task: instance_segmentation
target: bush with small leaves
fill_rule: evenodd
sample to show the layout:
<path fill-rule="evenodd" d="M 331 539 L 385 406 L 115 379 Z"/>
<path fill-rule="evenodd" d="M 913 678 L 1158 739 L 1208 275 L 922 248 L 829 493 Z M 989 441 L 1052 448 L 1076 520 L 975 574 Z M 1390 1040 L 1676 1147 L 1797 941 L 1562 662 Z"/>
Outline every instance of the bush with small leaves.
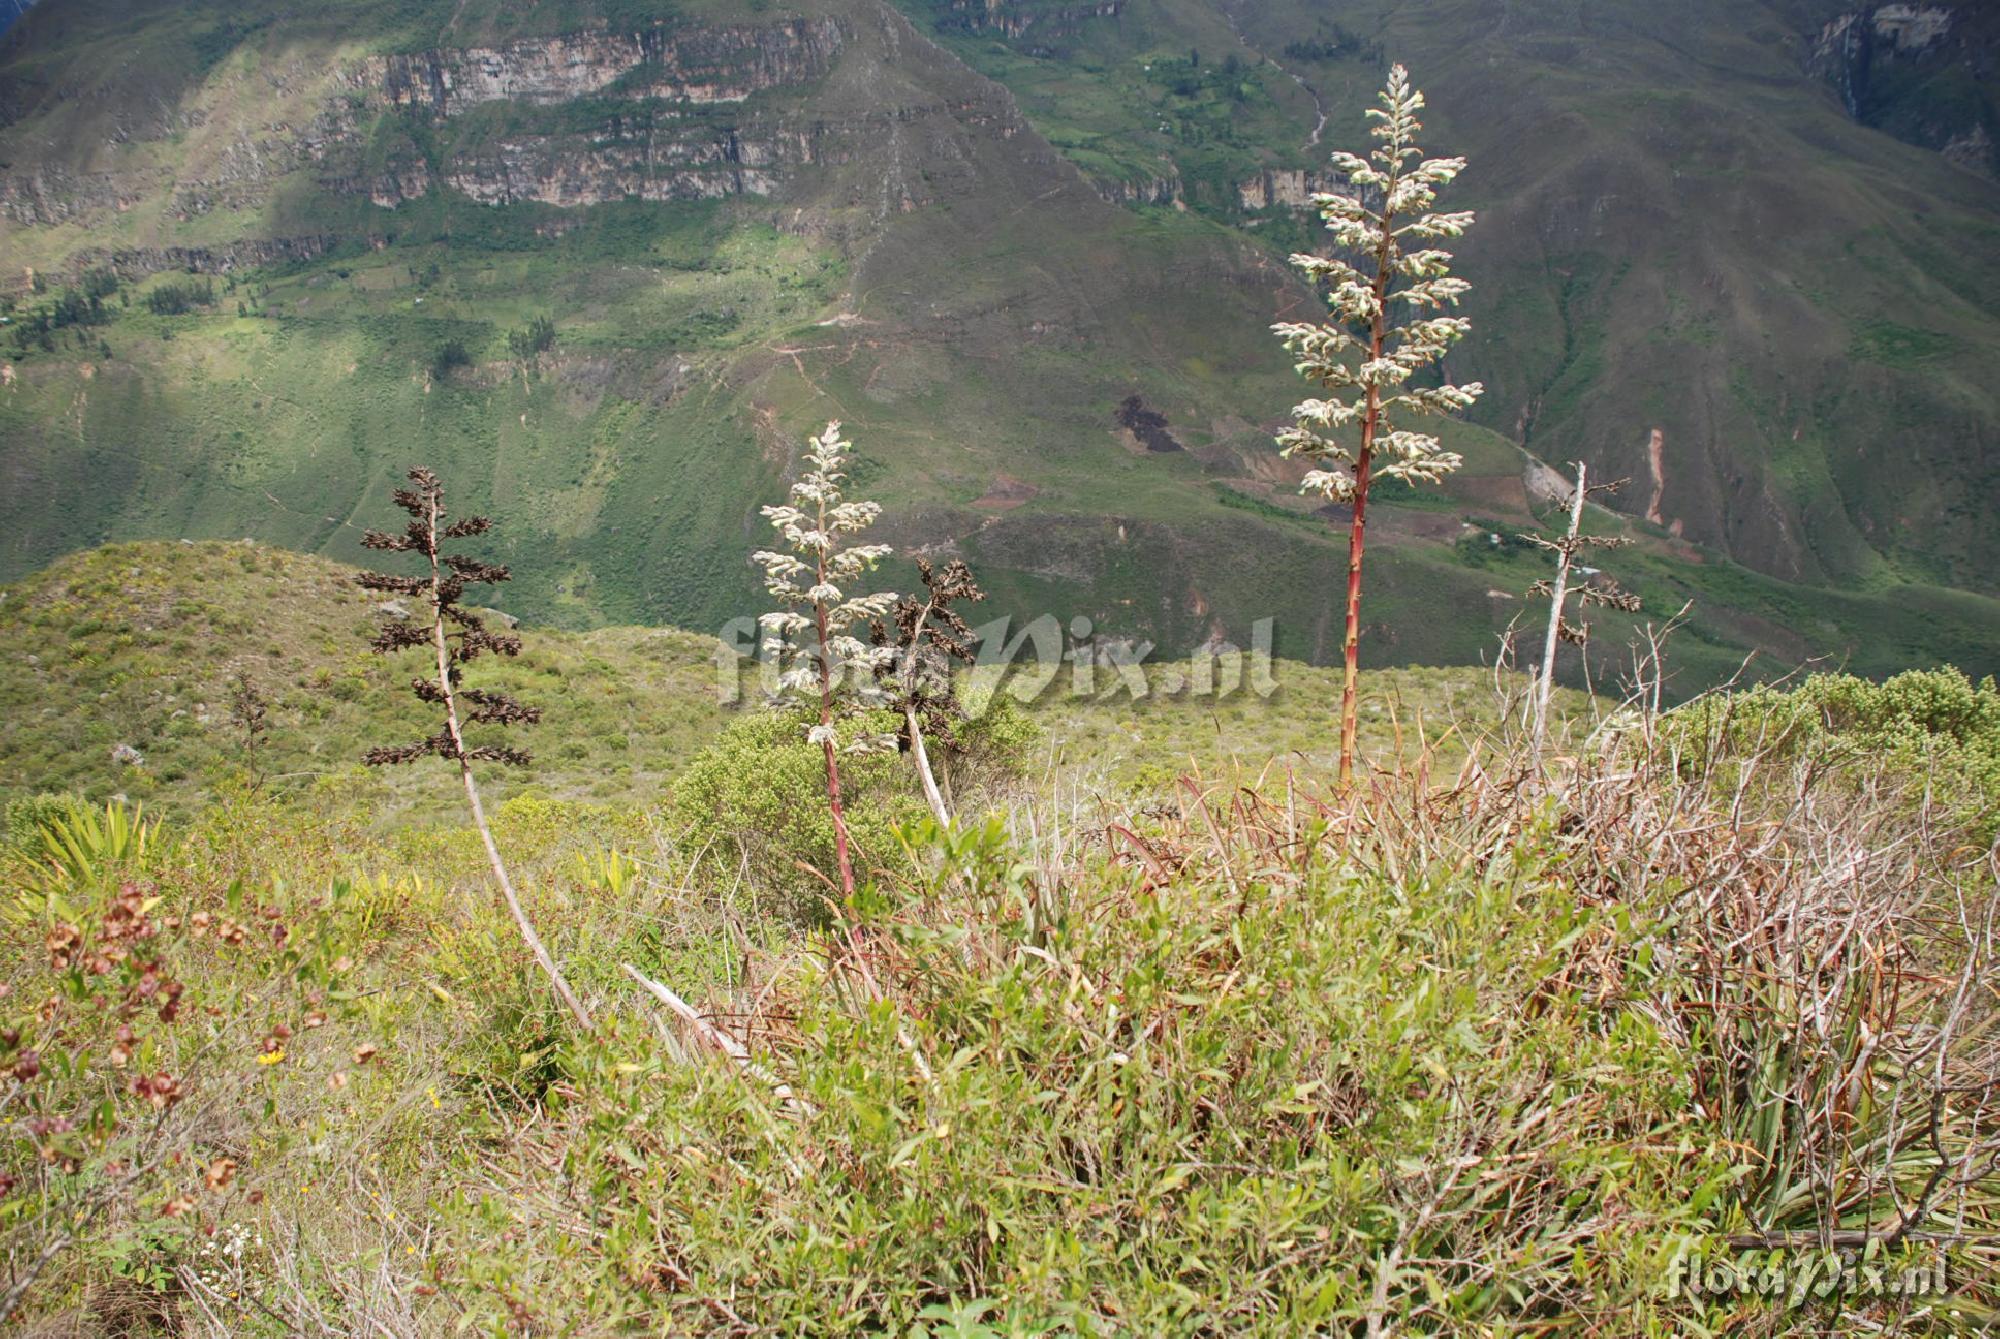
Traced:
<path fill-rule="evenodd" d="M 471 365 L 472 360 L 469 351 L 462 340 L 454 338 L 443 343 L 433 351 L 428 367 L 431 378 L 436 381 L 444 380 L 457 370 Z"/>
<path fill-rule="evenodd" d="M 1964 826 L 1979 842 L 1990 842 L 2000 827 L 2000 687 L 1991 675 L 1976 683 L 1955 667 L 1909 671 L 1878 682 L 1847 674 L 1813 674 L 1791 688 L 1763 684 L 1743 692 L 1702 697 L 1665 716 L 1660 745 L 1677 759 L 1683 776 L 1701 775 L 1717 767 L 1734 768 L 1737 757 L 1752 753 L 1813 760 L 1863 786 L 1885 788 L 1931 807 L 1935 816 Z"/>
<path fill-rule="evenodd" d="M 745 868 L 754 888 L 776 894 L 792 911 L 813 922 L 824 923 L 827 899 L 841 897 L 836 832 L 826 800 L 823 745 L 805 736 L 813 715 L 800 710 L 742 716 L 701 752 L 675 781 L 671 793 L 673 817 L 688 828 L 687 845 L 704 852 L 704 862 L 720 879 Z M 878 749 L 851 756 L 841 770 L 847 834 L 861 872 L 894 859 L 899 851 L 894 826 L 921 818 L 925 810 L 893 752 Z M 894 729 L 895 717 L 873 712 L 838 724 L 839 742 Z"/>
<path fill-rule="evenodd" d="M 553 348 L 556 341 L 556 328 L 552 319 L 546 316 L 536 316 L 524 330 L 510 331 L 507 337 L 510 354 L 519 361 L 529 361 L 537 355 Z"/>

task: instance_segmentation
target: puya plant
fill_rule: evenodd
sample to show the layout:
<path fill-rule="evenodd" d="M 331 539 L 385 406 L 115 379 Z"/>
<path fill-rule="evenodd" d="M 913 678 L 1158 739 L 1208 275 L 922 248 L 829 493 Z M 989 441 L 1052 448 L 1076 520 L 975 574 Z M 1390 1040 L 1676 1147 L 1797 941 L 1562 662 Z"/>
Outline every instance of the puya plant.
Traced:
<path fill-rule="evenodd" d="M 911 755 L 931 812 L 940 826 L 949 826 L 952 819 L 935 779 L 926 742 L 926 732 L 948 750 L 956 747 L 952 726 L 961 713 L 953 677 L 954 663 L 973 663 L 975 634 L 951 605 L 958 602 L 979 602 L 987 598 L 963 560 L 952 559 L 940 569 L 921 556 L 915 560 L 926 595 L 921 600 L 911 595 L 898 599 L 888 619 L 876 619 L 871 626 L 874 644 L 892 650 L 894 658 L 879 668 L 878 677 L 903 721 L 897 733 L 897 745 Z"/>
<path fill-rule="evenodd" d="M 514 657 L 522 647 L 519 637 L 487 630 L 483 620 L 460 604 L 469 585 L 502 583 L 511 577 L 508 568 L 442 549 L 445 541 L 482 535 L 493 527 L 490 518 L 474 515 L 447 523 L 443 486 L 434 472 L 420 467 L 408 472 L 411 487 L 394 491 L 394 502 L 412 517 L 400 535 L 368 530 L 362 543 L 371 550 L 415 554 L 429 569 L 410 576 L 363 571 L 356 580 L 365 588 L 422 602 L 413 614 L 390 615 L 378 628 L 371 647 L 381 655 L 424 646 L 429 651 L 435 670 L 411 679 L 411 690 L 419 700 L 442 710 L 440 729 L 415 743 L 371 748 L 363 758 L 368 766 L 399 765 L 434 755 L 456 763 L 471 815 L 508 909 L 526 945 L 573 1017 L 585 1030 L 591 1027 L 590 1016 L 564 977 L 524 909 L 488 823 L 472 767 L 476 761 L 523 767 L 532 760 L 527 752 L 507 745 L 468 743 L 465 727 L 538 723 L 541 709 L 522 704 L 505 693 L 463 686 L 464 667 L 485 653 Z"/>
<path fill-rule="evenodd" d="M 851 444 L 840 436 L 840 424 L 834 420 L 812 441 L 805 456 L 810 468 L 790 489 L 791 502 L 761 508 L 791 551 L 758 550 L 752 559 L 764 569 L 767 591 L 786 607 L 760 616 L 765 650 L 778 669 L 777 705 L 807 708 L 817 720 L 807 731 L 808 741 L 823 748 L 827 799 L 834 829 L 837 865 L 843 895 L 852 898 L 855 888 L 848 828 L 840 791 L 838 720 L 862 710 L 889 706 L 889 693 L 879 684 L 876 671 L 894 655 L 888 648 L 867 646 L 851 630 L 887 614 L 897 597 L 890 592 L 851 596 L 845 590 L 892 552 L 888 545 L 852 542 L 881 514 L 876 502 L 846 500 L 842 487 Z M 894 746 L 889 736 L 862 733 L 847 745 L 855 752 Z"/>
<path fill-rule="evenodd" d="M 1377 121 L 1371 132 L 1381 143 L 1365 158 L 1343 150 L 1332 155 L 1333 166 L 1346 180 L 1350 192 L 1314 196 L 1336 255 L 1293 255 L 1292 262 L 1316 284 L 1325 284 L 1332 318 L 1324 322 L 1284 322 L 1273 327 L 1294 359 L 1297 372 L 1329 393 L 1297 404 L 1293 424 L 1276 437 L 1283 454 L 1315 463 L 1300 488 L 1350 505 L 1339 777 L 1351 781 L 1356 749 L 1359 618 L 1367 504 L 1372 485 L 1381 478 L 1435 484 L 1463 463 L 1430 435 L 1398 426 L 1405 420 L 1462 411 L 1483 392 L 1481 384 L 1410 386 L 1413 376 L 1437 363 L 1470 328 L 1464 318 L 1442 315 L 1470 286 L 1449 273 L 1451 254 L 1427 243 L 1461 235 L 1474 219 L 1470 212 L 1433 212 L 1436 194 L 1466 166 L 1461 158 L 1425 159 L 1414 142 L 1424 98 L 1397 64 L 1369 117 Z"/>
<path fill-rule="evenodd" d="M 1576 555 L 1587 547 L 1621 547 L 1631 540 L 1616 536 L 1595 536 L 1582 533 L 1583 508 L 1591 493 L 1617 491 L 1626 481 L 1622 479 L 1599 485 L 1588 485 L 1586 465 L 1577 462 L 1576 487 L 1569 501 L 1569 520 L 1565 535 L 1555 540 L 1533 537 L 1533 543 L 1556 554 L 1555 576 L 1535 583 L 1527 594 L 1551 600 L 1542 659 L 1537 674 L 1534 697 L 1533 738 L 1538 746 L 1545 737 L 1549 702 L 1552 693 L 1554 663 L 1559 644 L 1564 640 L 1583 647 L 1588 639 L 1588 625 L 1567 622 L 1564 613 L 1573 599 L 1579 606 L 1595 604 L 1637 613 L 1641 601 L 1609 580 L 1572 584 Z"/>

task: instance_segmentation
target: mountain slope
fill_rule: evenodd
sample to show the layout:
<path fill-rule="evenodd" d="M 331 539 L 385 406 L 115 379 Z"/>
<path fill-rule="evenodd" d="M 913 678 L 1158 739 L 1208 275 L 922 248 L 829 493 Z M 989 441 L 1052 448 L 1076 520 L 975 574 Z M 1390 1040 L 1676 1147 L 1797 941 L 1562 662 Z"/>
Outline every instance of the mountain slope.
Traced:
<path fill-rule="evenodd" d="M 182 812 L 259 775 L 269 790 L 391 823 L 458 813 L 454 787 L 430 766 L 365 769 L 358 760 L 370 746 L 419 738 L 437 728 L 435 714 L 407 691 L 416 653 L 385 659 L 369 650 L 382 600 L 355 584 L 355 569 L 305 554 L 244 542 L 118 544 L 77 554 L 0 592 L 0 803 L 39 792 L 74 790 L 99 803 L 117 794 L 156 810 Z M 690 757 L 731 721 L 761 708 L 754 675 L 712 639 L 672 629 L 616 627 L 577 633 L 524 624 L 518 658 L 481 660 L 470 680 L 544 708 L 543 725 L 511 732 L 507 741 L 535 755 L 530 769 L 481 768 L 493 796 L 542 795 L 656 809 Z M 1074 672 L 1048 676 L 1025 702 L 1042 735 L 1030 763 L 1093 789 L 1162 769 L 1260 767 L 1275 757 L 1317 772 L 1331 767 L 1337 672 L 1284 661 L 1272 665 L 1269 692 L 1218 674 L 1215 696 L 1189 691 L 1190 667 L 1147 666 L 1147 694 L 1135 701 L 1129 681 L 1106 667 L 1079 688 Z M 1414 747 L 1419 732 L 1484 731 L 1498 716 L 1491 675 L 1481 670 L 1405 669 L 1370 675 L 1363 710 L 1363 743 L 1370 758 Z M 264 707 L 265 730 L 253 751 L 234 703 L 246 682 Z M 1030 668 L 996 686 L 1018 700 L 1039 682 Z M 738 700 L 725 703 L 722 664 L 735 666 Z M 1579 710 L 1584 701 L 1563 693 L 1558 707 Z M 512 585 L 493 592 L 511 607 Z"/>
<path fill-rule="evenodd" d="M 1385 52 L 1411 65 L 1431 94 L 1431 142 L 1472 160 L 1455 200 L 1482 213 L 1461 249 L 1477 336 L 1454 360 L 1461 380 L 1476 372 L 1490 388 L 1474 417 L 1555 464 L 1581 457 L 1602 473 L 1635 477 L 1626 508 L 1783 579 L 1843 585 L 1917 576 L 1992 591 L 2000 537 L 1984 519 L 1999 492 L 2000 407 L 1992 371 L 2000 365 L 2000 186 L 1853 122 L 1812 66 L 1824 7 L 1776 4 L 1349 3 L 1332 10 L 1280 0 L 1222 8 L 1136 4 L 1054 37 L 1048 23 L 1029 23 L 1018 38 L 989 18 L 967 30 L 960 7 L 938 0 L 926 7 L 967 59 L 1020 88 L 1029 117 L 1086 161 L 1119 144 L 1126 157 L 1100 169 L 1119 181 L 1149 156 L 1197 208 L 1221 218 L 1282 230 L 1289 244 L 1312 244 L 1273 199 L 1296 199 L 1316 184 L 1325 148 L 1353 141 Z M 1219 59 L 1238 63 L 1235 174 L 1218 182 L 1216 156 L 1172 90 L 1212 78 Z M 1978 6 L 1928 6 L 1941 52 L 1948 38 L 1989 66 L 2000 45 Z M 1254 124 L 1261 105 L 1279 122 L 1289 102 L 1298 137 L 1275 143 Z M 1109 81 L 1120 96 L 1092 100 L 1090 90 Z M 1015 2 L 1001 16 L 1047 10 Z"/>
<path fill-rule="evenodd" d="M 279 6 L 77 1 L 35 12 L 0 48 L 0 257 L 22 282 L 0 411 L 0 575 L 115 536 L 245 536 L 352 560 L 368 502 L 419 457 L 509 523 L 522 611 L 574 625 L 653 620 L 709 630 L 760 607 L 746 555 L 804 430 L 843 417 L 899 547 L 964 552 L 1007 612 L 1075 618 L 1177 651 L 1273 616 L 1284 654 L 1330 658 L 1342 522 L 1295 499 L 1268 432 L 1299 391 L 1265 325 L 1311 302 L 1281 258 L 1315 239 L 1296 207 L 1329 145 L 1351 142 L 1384 53 L 1410 60 L 1433 93 L 1435 145 L 1475 156 L 1464 199 L 1486 211 L 1465 252 L 1477 331 L 1451 369 L 1492 387 L 1478 422 L 1449 430 L 1471 463 L 1441 500 L 1387 497 L 1366 609 L 1371 650 L 1388 662 L 1467 662 L 1489 652 L 1539 565 L 1489 537 L 1531 527 L 1550 483 L 1532 456 L 1631 475 L 1628 569 L 1658 618 L 1697 598 L 1689 683 L 1722 675 L 1750 648 L 1851 657 L 1864 670 L 1951 658 L 1977 671 L 2000 664 L 1997 606 L 1937 585 L 1991 591 L 1993 291 L 1993 185 L 1846 119 L 1836 93 L 1802 63 L 1822 15 L 1706 6 L 1669 22 L 1638 7 L 1462 4 L 1220 7 L 1203 0 L 894 9 L 866 0 L 656 6 L 609 0 L 516 6 L 365 0 L 319 18 Z M 93 267 L 122 276 L 96 317 L 37 342 L 25 321 Z M 211 301 L 159 315 L 152 297 L 187 267 L 217 276 Z M 517 344 L 546 316 L 553 346 Z"/>

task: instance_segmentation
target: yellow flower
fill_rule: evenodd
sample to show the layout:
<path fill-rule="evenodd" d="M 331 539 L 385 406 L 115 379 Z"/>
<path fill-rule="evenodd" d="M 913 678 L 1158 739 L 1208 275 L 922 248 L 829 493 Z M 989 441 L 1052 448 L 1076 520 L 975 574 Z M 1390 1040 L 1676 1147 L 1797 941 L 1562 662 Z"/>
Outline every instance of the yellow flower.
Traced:
<path fill-rule="evenodd" d="M 285 1050 L 281 1047 L 258 1056 L 258 1064 L 265 1066 L 274 1065 L 282 1062 L 286 1057 Z"/>

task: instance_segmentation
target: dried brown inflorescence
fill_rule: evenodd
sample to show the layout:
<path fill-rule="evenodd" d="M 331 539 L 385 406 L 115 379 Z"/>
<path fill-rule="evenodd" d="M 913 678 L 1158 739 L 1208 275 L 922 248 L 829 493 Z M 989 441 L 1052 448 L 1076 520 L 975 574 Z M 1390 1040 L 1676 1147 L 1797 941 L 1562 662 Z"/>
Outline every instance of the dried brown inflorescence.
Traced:
<path fill-rule="evenodd" d="M 898 652 L 896 661 L 881 670 L 882 681 L 896 693 L 899 706 L 906 702 L 914 708 L 918 723 L 949 748 L 957 748 L 950 729 L 959 712 L 951 668 L 953 662 L 970 665 L 974 660 L 976 635 L 951 605 L 955 602 L 977 603 L 987 598 L 963 560 L 951 559 L 941 570 L 920 556 L 915 560 L 927 597 L 900 597 L 888 621 L 876 620 L 871 625 L 872 640 L 876 646 L 893 646 Z M 899 748 L 907 752 L 913 743 L 908 722 L 898 733 Z"/>
<path fill-rule="evenodd" d="M 434 754 L 462 762 L 487 761 L 522 767 L 532 761 L 529 752 L 509 746 L 465 744 L 461 724 L 534 724 L 540 720 L 540 708 L 526 706 L 504 693 L 462 687 L 463 668 L 484 653 L 517 656 L 522 646 L 517 636 L 489 631 L 482 620 L 459 603 L 471 584 L 498 584 L 511 578 L 509 568 L 441 550 L 442 541 L 485 534 L 493 527 L 490 518 L 475 515 L 444 525 L 443 485 L 432 471 L 419 467 L 408 474 L 414 487 L 395 490 L 394 501 L 413 517 L 401 535 L 369 530 L 362 541 L 370 550 L 418 553 L 431 563 L 430 575 L 408 576 L 364 571 L 357 579 L 362 586 L 375 592 L 421 599 L 431 606 L 430 619 L 393 615 L 380 626 L 371 644 L 376 653 L 388 654 L 429 644 L 438 650 L 440 669 L 434 676 L 413 678 L 410 689 L 422 701 L 447 708 L 447 721 L 437 733 L 411 744 L 371 748 L 363 758 L 369 766 L 396 765 Z M 461 716 L 455 709 L 457 701 L 471 705 Z"/>
<path fill-rule="evenodd" d="M 526 751 L 500 744 L 467 744 L 464 726 L 534 724 L 541 712 L 503 693 L 462 686 L 464 667 L 483 654 L 518 655 L 520 638 L 488 630 L 483 621 L 460 604 L 468 586 L 508 581 L 509 569 L 442 549 L 443 541 L 485 534 L 493 527 L 489 517 L 473 516 L 447 523 L 442 482 L 432 471 L 419 467 L 407 474 L 413 487 L 395 490 L 394 502 L 412 517 L 401 534 L 367 531 L 363 544 L 377 551 L 419 554 L 428 561 L 429 574 L 414 577 L 364 571 L 357 579 L 368 590 L 425 601 L 429 615 L 393 614 L 378 629 L 371 644 L 376 653 L 388 654 L 428 645 L 434 657 L 434 673 L 411 679 L 411 690 L 420 700 L 442 708 L 443 720 L 440 730 L 417 742 L 371 748 L 363 758 L 369 766 L 397 765 L 433 755 L 456 761 L 470 812 L 509 910 L 522 937 L 570 1013 L 587 1030 L 592 1022 L 526 915 L 492 835 L 472 771 L 474 761 L 526 766 L 532 759 Z"/>
<path fill-rule="evenodd" d="M 268 706 L 262 694 L 247 674 L 240 672 L 230 690 L 230 716 L 239 733 L 244 760 L 250 774 L 252 792 L 261 790 L 264 781 L 263 752 L 268 740 Z"/>
<path fill-rule="evenodd" d="M 952 728 L 961 713 L 952 673 L 953 663 L 973 664 L 975 633 L 951 605 L 981 602 L 987 597 L 964 562 L 954 558 L 938 569 L 924 557 L 915 559 L 926 596 L 899 598 L 888 620 L 874 619 L 870 629 L 875 646 L 896 648 L 896 657 L 876 671 L 883 687 L 889 691 L 902 720 L 896 735 L 900 751 L 913 754 L 931 811 L 941 824 L 951 820 L 934 778 L 925 745 L 927 735 L 955 753 L 960 747 Z"/>

